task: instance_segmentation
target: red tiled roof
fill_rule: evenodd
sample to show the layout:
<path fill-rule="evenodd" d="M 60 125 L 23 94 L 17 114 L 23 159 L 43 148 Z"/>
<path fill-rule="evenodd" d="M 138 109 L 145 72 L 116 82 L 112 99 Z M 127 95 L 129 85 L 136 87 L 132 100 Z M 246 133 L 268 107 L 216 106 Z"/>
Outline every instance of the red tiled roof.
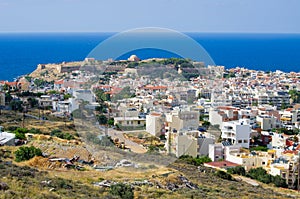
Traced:
<path fill-rule="evenodd" d="M 213 167 L 223 168 L 226 167 L 232 167 L 239 166 L 239 164 L 233 163 L 225 160 L 223 161 L 213 162 L 205 163 L 205 164 L 210 166 Z"/>
<path fill-rule="evenodd" d="M 111 88 L 113 86 L 107 85 L 102 85 L 98 86 L 98 88 Z"/>
<path fill-rule="evenodd" d="M 239 109 L 235 107 L 225 106 L 219 106 L 218 109 L 229 110 L 237 110 Z"/>
<path fill-rule="evenodd" d="M 159 86 L 147 85 L 143 88 L 145 89 L 156 90 L 166 90 L 167 88 L 167 86 Z"/>
<path fill-rule="evenodd" d="M 53 83 L 55 84 L 63 84 L 64 82 L 64 80 L 58 80 Z"/>
<path fill-rule="evenodd" d="M 16 86 L 17 84 L 17 82 L 6 82 L 5 84 L 9 86 Z"/>
<path fill-rule="evenodd" d="M 282 153 L 284 154 L 293 154 L 297 155 L 298 153 L 298 151 L 288 150 L 287 150 Z"/>
<path fill-rule="evenodd" d="M 149 115 L 156 116 L 161 116 L 161 114 L 159 113 L 154 112 Z"/>

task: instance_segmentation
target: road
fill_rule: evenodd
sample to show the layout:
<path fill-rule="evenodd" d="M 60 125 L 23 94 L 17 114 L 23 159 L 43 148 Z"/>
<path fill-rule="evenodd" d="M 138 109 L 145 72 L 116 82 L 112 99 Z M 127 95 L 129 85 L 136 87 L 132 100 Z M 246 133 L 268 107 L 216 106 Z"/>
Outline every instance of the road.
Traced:
<path fill-rule="evenodd" d="M 259 185 L 256 180 L 251 179 L 243 176 L 234 176 L 235 179 L 239 181 L 240 180 L 241 180 L 253 186 L 259 186 Z"/>

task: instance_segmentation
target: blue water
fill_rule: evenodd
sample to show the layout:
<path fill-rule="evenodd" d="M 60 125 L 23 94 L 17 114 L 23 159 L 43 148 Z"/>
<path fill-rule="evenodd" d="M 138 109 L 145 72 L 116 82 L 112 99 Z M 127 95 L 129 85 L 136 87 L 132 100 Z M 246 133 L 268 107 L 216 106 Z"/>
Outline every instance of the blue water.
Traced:
<path fill-rule="evenodd" d="M 216 64 L 223 65 L 227 68 L 239 66 L 259 70 L 281 70 L 286 72 L 293 71 L 300 72 L 300 34 L 215 34 L 201 33 L 186 33 L 203 46 L 213 59 Z M 11 80 L 15 77 L 32 72 L 39 63 L 57 63 L 65 61 L 83 60 L 89 53 L 94 48 L 102 41 L 114 33 L 2 33 L 0 36 L 0 80 Z M 174 57 L 178 55 L 161 50 L 146 49 L 144 50 L 137 50 L 127 53 L 119 58 L 125 59 L 131 54 L 137 54 L 137 56 L 143 59 L 155 57 Z"/>

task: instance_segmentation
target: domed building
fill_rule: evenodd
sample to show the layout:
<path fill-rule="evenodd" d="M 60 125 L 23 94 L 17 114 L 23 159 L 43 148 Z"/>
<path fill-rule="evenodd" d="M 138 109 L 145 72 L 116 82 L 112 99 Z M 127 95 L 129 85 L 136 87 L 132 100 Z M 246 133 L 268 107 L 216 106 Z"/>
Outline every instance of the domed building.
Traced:
<path fill-rule="evenodd" d="M 128 61 L 132 61 L 135 62 L 140 61 L 140 57 L 139 59 L 136 55 L 131 55 L 128 59 Z"/>

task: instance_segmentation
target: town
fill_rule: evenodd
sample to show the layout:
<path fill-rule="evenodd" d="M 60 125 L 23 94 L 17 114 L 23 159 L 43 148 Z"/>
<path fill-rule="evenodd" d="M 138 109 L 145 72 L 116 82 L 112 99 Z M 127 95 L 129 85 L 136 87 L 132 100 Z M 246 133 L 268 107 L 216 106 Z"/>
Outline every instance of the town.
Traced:
<path fill-rule="evenodd" d="M 240 175 L 240 179 L 246 176 L 263 183 L 273 183 L 277 186 L 292 189 L 299 189 L 300 151 L 300 73 L 276 71 L 257 71 L 238 67 L 226 70 L 224 66 L 205 66 L 205 63 L 177 58 L 140 60 L 137 56 L 133 55 L 126 60 L 117 61 L 111 60 L 103 61 L 87 58 L 83 61 L 55 64 L 40 64 L 33 73 L 16 78 L 14 82 L 0 81 L 0 146 L 22 146 L 31 145 L 41 149 L 42 156 L 48 160 L 47 167 L 58 168 L 57 163 L 61 163 L 64 168 L 82 170 L 89 166 L 96 170 L 106 171 L 118 167 L 132 167 L 137 168 L 144 164 L 155 166 L 165 166 L 178 159 L 189 161 L 198 166 L 197 161 L 201 162 L 201 166 Z M 254 175 L 260 171 L 264 172 L 265 177 Z M 191 189 L 197 189 L 195 185 L 187 182 Z M 87 143 L 83 150 L 79 151 L 83 143 Z M 53 145 L 53 140 L 62 144 Z M 100 146 L 96 149 L 92 144 Z M 168 189 L 173 190 L 170 184 Z"/>

